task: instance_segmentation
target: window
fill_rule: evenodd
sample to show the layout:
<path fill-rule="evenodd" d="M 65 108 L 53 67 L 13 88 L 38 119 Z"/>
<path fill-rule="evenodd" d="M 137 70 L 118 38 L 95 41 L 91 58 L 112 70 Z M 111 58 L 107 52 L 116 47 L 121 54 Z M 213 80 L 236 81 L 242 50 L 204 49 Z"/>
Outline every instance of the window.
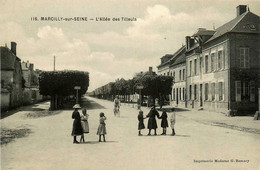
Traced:
<path fill-rule="evenodd" d="M 206 55 L 205 58 L 205 71 L 207 74 L 208 70 L 208 55 Z"/>
<path fill-rule="evenodd" d="M 183 69 L 183 80 L 185 80 L 185 69 Z"/>
<path fill-rule="evenodd" d="M 243 68 L 249 68 L 249 48 L 240 48 L 240 67 Z"/>
<path fill-rule="evenodd" d="M 242 96 L 241 94 L 241 100 L 249 100 L 249 96 L 250 98 L 249 93 L 249 83 L 247 82 L 241 82 L 241 86 L 242 84 L 241 88 L 241 92 Z"/>
<path fill-rule="evenodd" d="M 190 85 L 189 88 L 189 99 L 192 100 L 192 85 Z"/>
<path fill-rule="evenodd" d="M 179 70 L 179 80 L 181 80 L 181 70 Z"/>
<path fill-rule="evenodd" d="M 175 99 L 175 89 L 174 87 L 172 97 L 174 101 Z"/>
<path fill-rule="evenodd" d="M 175 72 L 173 72 L 173 80 L 175 80 Z"/>
<path fill-rule="evenodd" d="M 241 81 L 235 81 L 235 87 L 236 97 L 236 101 L 239 102 L 241 101 Z"/>
<path fill-rule="evenodd" d="M 192 61 L 190 61 L 190 71 L 189 69 L 190 73 L 189 75 L 192 76 Z"/>
<path fill-rule="evenodd" d="M 222 51 L 218 51 L 218 68 L 219 70 L 223 68 L 223 52 Z"/>
<path fill-rule="evenodd" d="M 224 89 L 223 82 L 219 82 L 219 101 L 224 100 L 224 96 L 223 98 L 224 94 Z"/>
<path fill-rule="evenodd" d="M 215 83 L 212 83 L 211 85 L 211 89 L 212 101 L 216 100 L 215 99 Z"/>
<path fill-rule="evenodd" d="M 236 99 L 237 102 L 244 101 L 248 101 L 255 102 L 255 82 L 253 81 L 247 82 L 249 81 L 235 81 Z"/>
<path fill-rule="evenodd" d="M 195 83 L 194 88 L 194 100 L 197 100 L 197 85 Z"/>
<path fill-rule="evenodd" d="M 167 76 L 169 76 L 169 72 L 167 72 Z"/>
<path fill-rule="evenodd" d="M 205 100 L 208 100 L 208 93 L 209 89 L 208 84 L 207 82 L 205 85 Z"/>
<path fill-rule="evenodd" d="M 215 54 L 213 52 L 211 55 L 211 71 L 215 71 Z"/>

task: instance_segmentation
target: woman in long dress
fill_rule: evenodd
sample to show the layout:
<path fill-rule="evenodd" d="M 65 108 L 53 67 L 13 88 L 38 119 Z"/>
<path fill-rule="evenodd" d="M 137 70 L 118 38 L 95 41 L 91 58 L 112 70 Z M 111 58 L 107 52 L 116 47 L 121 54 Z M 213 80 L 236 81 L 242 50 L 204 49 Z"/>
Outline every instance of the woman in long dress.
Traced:
<path fill-rule="evenodd" d="M 83 129 L 81 123 L 81 118 L 79 113 L 78 110 L 79 109 L 81 108 L 79 104 L 77 104 L 73 106 L 74 110 L 72 114 L 72 119 L 74 119 L 73 124 L 72 132 L 71 134 L 74 138 L 73 143 L 79 143 L 76 138 L 76 136 L 81 136 L 83 133 Z"/>
<path fill-rule="evenodd" d="M 81 117 L 81 124 L 83 129 L 83 133 L 81 137 L 80 142 L 83 142 L 81 141 L 85 142 L 84 137 L 84 133 L 89 133 L 89 125 L 88 120 L 89 114 L 88 116 L 86 108 L 84 108 L 82 109 L 82 113 L 83 115 Z"/>

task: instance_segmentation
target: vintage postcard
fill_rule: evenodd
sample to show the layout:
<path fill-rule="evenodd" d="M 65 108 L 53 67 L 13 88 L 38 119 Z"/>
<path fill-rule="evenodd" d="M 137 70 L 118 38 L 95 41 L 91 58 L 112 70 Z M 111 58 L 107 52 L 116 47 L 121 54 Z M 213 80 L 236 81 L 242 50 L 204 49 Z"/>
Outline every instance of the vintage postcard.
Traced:
<path fill-rule="evenodd" d="M 183 0 L 73 0 L 0 0 L 0 9 L 1 105 L 1 170 L 172 170 L 260 170 L 260 16 L 260 2 L 256 0 Z"/>

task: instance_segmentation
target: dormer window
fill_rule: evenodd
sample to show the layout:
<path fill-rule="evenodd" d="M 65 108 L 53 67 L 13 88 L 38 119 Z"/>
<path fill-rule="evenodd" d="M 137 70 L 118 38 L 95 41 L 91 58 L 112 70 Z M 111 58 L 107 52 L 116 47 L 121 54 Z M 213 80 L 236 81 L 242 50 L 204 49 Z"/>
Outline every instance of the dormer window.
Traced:
<path fill-rule="evenodd" d="M 256 28 L 254 24 L 249 24 L 249 28 L 252 30 L 256 30 Z"/>

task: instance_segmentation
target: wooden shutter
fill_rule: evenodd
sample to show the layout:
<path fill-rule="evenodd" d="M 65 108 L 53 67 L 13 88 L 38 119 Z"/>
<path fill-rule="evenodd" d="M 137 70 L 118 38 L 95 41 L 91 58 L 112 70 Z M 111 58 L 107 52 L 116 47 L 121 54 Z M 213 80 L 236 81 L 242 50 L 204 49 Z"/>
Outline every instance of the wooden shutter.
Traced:
<path fill-rule="evenodd" d="M 251 102 L 255 102 L 255 82 L 254 81 L 250 81 L 250 100 Z"/>
<path fill-rule="evenodd" d="M 247 48 L 245 48 L 245 54 L 244 52 L 245 58 L 245 68 L 249 68 L 249 58 L 250 60 L 249 55 L 249 49 Z"/>
<path fill-rule="evenodd" d="M 236 101 L 239 102 L 241 101 L 241 81 L 235 81 L 235 88 L 236 92 L 235 90 L 236 96 Z"/>

